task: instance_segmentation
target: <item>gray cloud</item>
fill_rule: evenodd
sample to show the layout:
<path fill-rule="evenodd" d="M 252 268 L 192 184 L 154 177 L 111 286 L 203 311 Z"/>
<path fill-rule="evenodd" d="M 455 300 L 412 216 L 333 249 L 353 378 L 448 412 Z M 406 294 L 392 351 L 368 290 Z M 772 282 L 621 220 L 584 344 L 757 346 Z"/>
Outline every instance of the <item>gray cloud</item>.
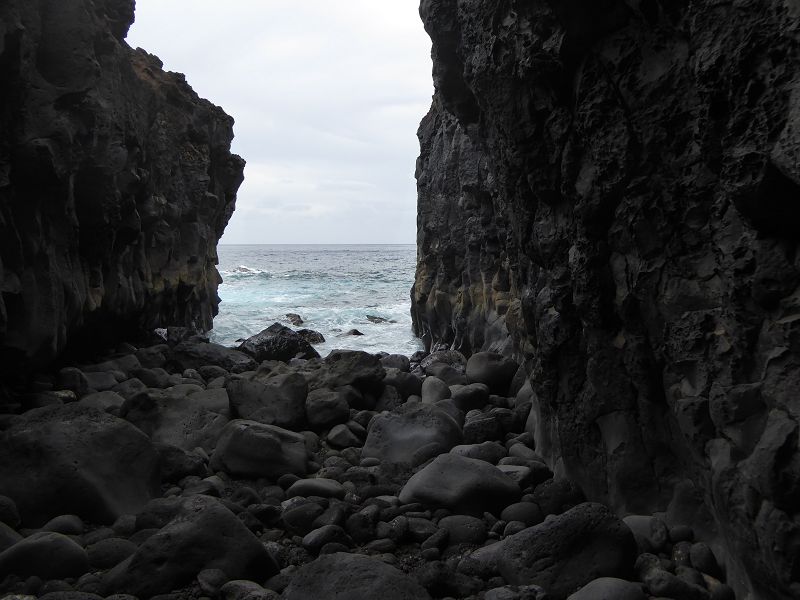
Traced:
<path fill-rule="evenodd" d="M 224 4 L 214 0 L 137 0 L 137 18 L 127 41 L 161 57 L 167 70 L 184 72 L 197 93 L 220 105 L 236 119 L 234 150 L 248 161 L 236 211 L 222 243 L 413 243 L 415 238 L 415 188 L 413 174 L 418 148 L 415 130 L 428 107 L 432 90 L 430 72 L 430 42 L 419 20 L 416 0 L 303 0 L 232 0 Z"/>

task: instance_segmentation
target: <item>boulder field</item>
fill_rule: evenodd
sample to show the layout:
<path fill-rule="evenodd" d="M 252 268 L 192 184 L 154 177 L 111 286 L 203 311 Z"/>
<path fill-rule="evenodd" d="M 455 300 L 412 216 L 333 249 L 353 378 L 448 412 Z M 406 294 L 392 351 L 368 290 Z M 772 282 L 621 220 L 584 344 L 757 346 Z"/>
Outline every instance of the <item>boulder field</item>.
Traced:
<path fill-rule="evenodd" d="M 170 330 L 167 343 L 139 346 L 125 344 L 107 356 L 38 376 L 36 389 L 18 397 L 14 412 L 0 416 L 0 596 L 54 600 L 139 599 L 305 600 L 385 598 L 389 600 L 463 599 L 478 600 L 644 600 L 648 598 L 732 600 L 724 568 L 688 520 L 664 513 L 618 516 L 605 505 L 589 502 L 571 481 L 555 475 L 538 452 L 527 382 L 516 377 L 519 368 L 513 361 L 490 353 L 476 353 L 467 361 L 459 352 L 419 353 L 413 357 L 336 350 L 324 358 L 276 360 L 286 348 L 278 343 L 261 363 L 244 352 L 219 346 L 189 332 Z M 242 349 L 264 341 L 264 331 Z M 192 367 L 185 367 L 185 356 L 194 356 Z"/>

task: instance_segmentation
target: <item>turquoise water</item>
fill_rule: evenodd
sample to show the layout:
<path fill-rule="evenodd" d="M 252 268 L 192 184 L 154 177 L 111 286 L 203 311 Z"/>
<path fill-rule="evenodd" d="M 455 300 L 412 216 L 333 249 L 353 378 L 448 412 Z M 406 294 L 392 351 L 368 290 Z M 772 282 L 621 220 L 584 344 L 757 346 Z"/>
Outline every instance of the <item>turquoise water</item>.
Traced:
<path fill-rule="evenodd" d="M 327 342 L 314 346 L 323 357 L 334 348 L 365 350 L 369 352 L 383 351 L 409 355 L 422 348 L 422 343 L 412 334 L 410 312 L 410 290 L 414 277 L 416 250 L 415 245 L 220 245 L 218 251 L 220 260 L 219 269 L 223 279 L 218 291 L 222 300 L 211 336 L 213 341 L 227 345 L 259 332 L 276 321 L 291 326 L 285 316 L 288 312 L 299 314 L 304 320 L 302 327 L 320 331 Z M 379 317 L 395 322 L 371 323 L 366 315 Z M 365 335 L 337 337 L 352 329 L 357 329 Z"/>

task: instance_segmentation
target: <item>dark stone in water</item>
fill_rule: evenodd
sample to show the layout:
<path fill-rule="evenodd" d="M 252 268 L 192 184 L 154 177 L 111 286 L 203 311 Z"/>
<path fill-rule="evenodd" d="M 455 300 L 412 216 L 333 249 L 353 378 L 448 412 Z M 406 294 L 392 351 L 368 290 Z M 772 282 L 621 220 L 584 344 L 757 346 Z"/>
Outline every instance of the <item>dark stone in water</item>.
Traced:
<path fill-rule="evenodd" d="M 295 313 L 287 313 L 285 316 L 293 326 L 298 326 L 303 325 L 304 321 L 300 315 Z"/>
<path fill-rule="evenodd" d="M 351 329 L 344 333 L 337 336 L 337 337 L 358 336 L 363 336 L 364 334 L 357 329 Z"/>
<path fill-rule="evenodd" d="M 239 346 L 239 350 L 253 357 L 256 361 L 275 360 L 288 362 L 294 358 L 302 358 L 307 359 L 316 358 L 320 356 L 310 343 L 296 332 L 278 323 L 274 324 L 248 339 Z"/>
<path fill-rule="evenodd" d="M 297 334 L 310 344 L 320 344 L 325 342 L 324 336 L 320 333 L 316 331 L 304 328 L 296 331 Z"/>

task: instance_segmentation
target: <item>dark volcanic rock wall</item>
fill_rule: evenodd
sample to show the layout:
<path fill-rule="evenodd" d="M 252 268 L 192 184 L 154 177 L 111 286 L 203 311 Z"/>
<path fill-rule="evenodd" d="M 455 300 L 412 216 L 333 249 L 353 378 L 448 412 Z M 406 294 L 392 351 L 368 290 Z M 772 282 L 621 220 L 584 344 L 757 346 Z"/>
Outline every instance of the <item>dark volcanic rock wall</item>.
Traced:
<path fill-rule="evenodd" d="M 197 97 L 180 74 L 163 72 L 159 59 L 140 50 L 132 50 L 123 40 L 133 19 L 134 0 L 4 0 L 0 5 L 0 335 L 3 364 L 6 369 L 26 359 L 46 363 L 69 344 L 95 343 L 104 337 L 114 340 L 154 326 L 185 325 L 209 329 L 217 307 L 216 245 L 233 210 L 237 188 L 242 180 L 243 160 L 230 153 L 233 121 L 219 108 Z"/>
<path fill-rule="evenodd" d="M 671 521 L 691 520 L 728 560 L 729 582 L 762 598 L 800 597 L 800 287 L 800 4 L 795 0 L 704 2 L 640 0 L 502 0 L 423 0 L 420 12 L 433 42 L 435 99 L 420 128 L 418 265 L 412 308 L 416 329 L 429 345 L 443 343 L 466 352 L 494 348 L 524 357 L 531 373 L 534 408 L 530 422 L 539 448 L 559 470 L 574 478 L 591 498 L 605 500 L 624 513 L 668 509 Z"/>

